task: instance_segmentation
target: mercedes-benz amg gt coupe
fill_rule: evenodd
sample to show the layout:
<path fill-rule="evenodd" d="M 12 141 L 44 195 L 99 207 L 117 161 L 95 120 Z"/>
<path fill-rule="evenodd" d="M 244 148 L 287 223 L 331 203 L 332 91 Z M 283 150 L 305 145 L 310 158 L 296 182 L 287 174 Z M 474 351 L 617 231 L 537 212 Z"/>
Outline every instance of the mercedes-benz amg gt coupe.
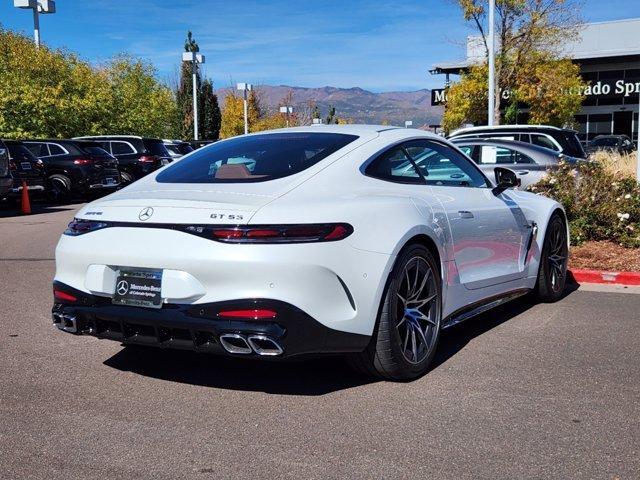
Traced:
<path fill-rule="evenodd" d="M 521 295 L 533 294 L 546 303 L 560 299 L 565 285 L 568 251 L 567 220 L 562 206 L 549 198 L 517 190 L 517 177 L 509 169 L 497 168 L 491 179 L 449 141 L 424 131 L 384 126 L 329 125 L 284 129 L 235 137 L 206 146 L 114 193 L 83 207 L 62 235 L 56 249 L 53 322 L 62 331 L 133 344 L 185 349 L 242 357 L 284 359 L 317 354 L 345 354 L 360 371 L 392 380 L 409 380 L 426 373 L 433 358 L 441 330 Z"/>

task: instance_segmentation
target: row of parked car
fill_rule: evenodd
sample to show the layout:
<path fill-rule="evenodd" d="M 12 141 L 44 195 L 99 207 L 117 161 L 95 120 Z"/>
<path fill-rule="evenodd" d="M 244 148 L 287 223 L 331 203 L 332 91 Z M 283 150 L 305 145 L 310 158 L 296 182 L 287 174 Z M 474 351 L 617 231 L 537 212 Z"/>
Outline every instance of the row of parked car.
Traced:
<path fill-rule="evenodd" d="M 0 140 L 0 199 L 5 198 L 10 199 L 18 198 L 25 182 L 30 192 L 36 195 L 46 195 L 50 200 L 63 202 L 73 197 L 86 197 L 109 192 L 136 180 L 186 154 L 194 150 L 188 142 L 177 140 L 165 140 L 132 136 L 91 136 L 65 139 Z"/>

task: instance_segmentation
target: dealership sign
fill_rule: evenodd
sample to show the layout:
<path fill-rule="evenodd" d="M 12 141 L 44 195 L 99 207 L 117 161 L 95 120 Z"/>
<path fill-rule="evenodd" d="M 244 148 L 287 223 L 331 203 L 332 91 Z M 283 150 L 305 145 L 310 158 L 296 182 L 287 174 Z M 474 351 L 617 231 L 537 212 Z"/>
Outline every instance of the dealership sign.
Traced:
<path fill-rule="evenodd" d="M 620 79 L 615 81 L 599 81 L 593 84 L 581 88 L 579 92 L 584 97 L 614 95 L 628 97 L 633 94 L 640 93 L 640 82 L 631 82 Z M 447 100 L 447 93 L 446 89 L 431 89 L 431 106 L 444 105 Z M 510 91 L 506 89 L 501 92 L 501 97 L 506 100 L 510 97 Z"/>

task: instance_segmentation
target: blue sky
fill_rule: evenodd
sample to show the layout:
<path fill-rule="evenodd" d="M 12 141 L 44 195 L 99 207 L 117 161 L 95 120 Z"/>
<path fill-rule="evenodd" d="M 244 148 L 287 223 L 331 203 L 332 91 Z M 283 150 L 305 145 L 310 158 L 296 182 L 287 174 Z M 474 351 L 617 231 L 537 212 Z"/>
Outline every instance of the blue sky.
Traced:
<path fill-rule="evenodd" d="M 271 1 L 245 0 L 241 2 L 205 0 L 57 0 L 57 14 L 41 17 L 42 39 L 50 46 L 68 48 L 93 63 L 99 63 L 120 52 L 127 52 L 151 61 L 156 65 L 160 77 L 168 80 L 175 77 L 187 29 L 191 29 L 207 59 L 206 72 L 218 86 L 226 86 L 236 81 L 316 87 L 327 85 L 342 87 L 356 86 L 375 91 L 411 90 L 441 86 L 443 79 L 428 75 L 427 71 L 433 63 L 464 57 L 464 38 L 473 31 L 463 21 L 455 0 L 309 0 Z M 640 17 L 640 0 L 584 0 L 583 18 L 588 22 Z M 31 12 L 14 8 L 12 0 L 0 0 L 0 23 L 6 28 L 32 34 Z"/>

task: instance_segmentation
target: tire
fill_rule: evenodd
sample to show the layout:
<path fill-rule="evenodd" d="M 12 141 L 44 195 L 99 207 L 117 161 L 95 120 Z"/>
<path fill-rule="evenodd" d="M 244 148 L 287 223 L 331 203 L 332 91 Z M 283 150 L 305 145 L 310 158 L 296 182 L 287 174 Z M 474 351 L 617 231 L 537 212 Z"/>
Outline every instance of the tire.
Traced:
<path fill-rule="evenodd" d="M 383 297 L 373 336 L 369 345 L 364 351 L 349 358 L 351 366 L 360 373 L 396 381 L 405 381 L 414 379 L 426 373 L 435 353 L 440 332 L 442 296 L 441 280 L 438 265 L 430 251 L 422 245 L 413 244 L 401 252 L 390 275 Z"/>
<path fill-rule="evenodd" d="M 69 201 L 71 194 L 71 188 L 72 184 L 70 179 L 66 175 L 58 174 L 52 174 L 47 181 L 47 196 L 49 200 L 58 203 L 63 203 Z"/>
<path fill-rule="evenodd" d="M 565 287 L 567 275 L 568 253 L 568 241 L 566 228 L 566 224 L 562 216 L 557 212 L 552 215 L 547 227 L 540 259 L 540 263 L 536 285 L 534 292 L 538 300 L 542 302 L 549 303 L 555 302 L 562 297 Z"/>

